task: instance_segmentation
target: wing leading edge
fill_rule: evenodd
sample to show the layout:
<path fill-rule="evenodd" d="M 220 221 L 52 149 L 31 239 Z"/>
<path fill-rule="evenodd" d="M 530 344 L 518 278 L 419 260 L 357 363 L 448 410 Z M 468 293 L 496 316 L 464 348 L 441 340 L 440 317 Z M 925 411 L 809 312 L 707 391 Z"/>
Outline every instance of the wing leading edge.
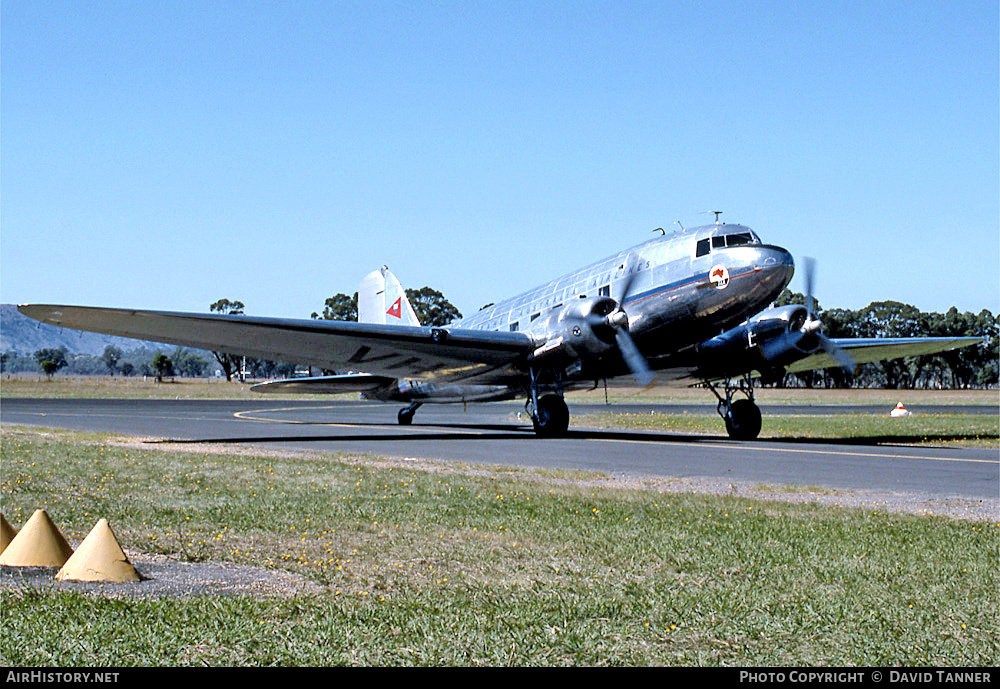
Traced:
<path fill-rule="evenodd" d="M 287 393 L 332 394 L 358 392 L 368 392 L 394 384 L 397 379 L 365 373 L 349 373 L 336 375 L 272 380 L 251 386 L 251 390 L 260 393 Z"/>
<path fill-rule="evenodd" d="M 342 321 L 305 320 L 59 305 L 20 305 L 17 310 L 31 318 L 57 326 L 267 359 L 286 361 L 328 369 L 351 369 L 396 378 L 410 378 L 439 381 L 469 381 L 504 384 L 520 377 L 523 363 L 533 348 L 532 340 L 525 333 L 370 324 Z"/>

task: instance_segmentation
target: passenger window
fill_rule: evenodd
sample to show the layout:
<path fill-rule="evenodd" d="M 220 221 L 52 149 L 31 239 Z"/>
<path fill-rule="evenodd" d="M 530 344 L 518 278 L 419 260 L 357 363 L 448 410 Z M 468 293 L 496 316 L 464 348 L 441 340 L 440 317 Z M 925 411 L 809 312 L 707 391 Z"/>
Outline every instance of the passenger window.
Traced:
<path fill-rule="evenodd" d="M 600 288 L 599 293 L 600 296 L 610 296 L 610 285 L 605 285 Z"/>
<path fill-rule="evenodd" d="M 707 238 L 697 242 L 696 249 L 696 257 L 699 257 L 707 255 L 710 253 L 710 240 Z"/>
<path fill-rule="evenodd" d="M 514 332 L 518 331 L 519 322 L 514 322 L 510 324 L 510 332 Z"/>

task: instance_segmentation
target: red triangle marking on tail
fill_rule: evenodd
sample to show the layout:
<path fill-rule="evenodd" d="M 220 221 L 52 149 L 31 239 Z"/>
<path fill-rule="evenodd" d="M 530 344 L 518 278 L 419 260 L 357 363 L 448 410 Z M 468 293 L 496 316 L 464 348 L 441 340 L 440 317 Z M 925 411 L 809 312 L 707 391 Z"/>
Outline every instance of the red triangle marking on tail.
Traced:
<path fill-rule="evenodd" d="M 394 303 L 386 313 L 396 318 L 401 318 L 401 296 Z"/>

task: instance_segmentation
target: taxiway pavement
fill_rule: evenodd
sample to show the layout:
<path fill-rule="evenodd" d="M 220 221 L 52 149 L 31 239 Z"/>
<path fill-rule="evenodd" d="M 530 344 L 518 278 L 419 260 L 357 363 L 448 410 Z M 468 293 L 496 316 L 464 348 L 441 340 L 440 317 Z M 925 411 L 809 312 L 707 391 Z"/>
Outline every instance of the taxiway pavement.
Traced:
<path fill-rule="evenodd" d="M 730 441 L 721 429 L 715 436 L 591 429 L 572 425 L 566 438 L 536 439 L 519 403 L 468 405 L 426 405 L 417 412 L 413 426 L 400 426 L 394 421 L 398 405 L 358 402 L 333 402 L 294 400 L 203 400 L 37 399 L 7 398 L 0 401 L 0 423 L 43 426 L 176 440 L 192 444 L 250 444 L 272 447 L 462 461 L 475 464 L 514 465 L 595 471 L 610 475 L 644 475 L 680 478 L 709 478 L 743 482 L 915 494 L 936 499 L 997 499 L 1000 492 L 1000 453 L 994 449 L 868 445 L 836 441 L 791 442 L 778 440 Z M 845 405 L 763 407 L 765 422 L 769 414 L 866 412 L 867 408 Z M 714 413 L 714 405 L 615 405 L 613 411 L 704 412 Z M 572 417 L 609 409 L 601 404 L 570 404 Z"/>

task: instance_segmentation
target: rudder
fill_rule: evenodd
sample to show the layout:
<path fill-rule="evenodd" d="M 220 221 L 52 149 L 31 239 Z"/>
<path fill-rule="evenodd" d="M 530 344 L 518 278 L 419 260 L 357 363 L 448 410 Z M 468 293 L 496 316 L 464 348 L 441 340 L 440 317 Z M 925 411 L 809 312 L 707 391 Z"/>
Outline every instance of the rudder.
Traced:
<path fill-rule="evenodd" d="M 368 323 L 419 326 L 419 321 L 399 281 L 385 265 L 382 268 L 366 275 L 359 284 L 358 293 L 358 322 Z"/>

